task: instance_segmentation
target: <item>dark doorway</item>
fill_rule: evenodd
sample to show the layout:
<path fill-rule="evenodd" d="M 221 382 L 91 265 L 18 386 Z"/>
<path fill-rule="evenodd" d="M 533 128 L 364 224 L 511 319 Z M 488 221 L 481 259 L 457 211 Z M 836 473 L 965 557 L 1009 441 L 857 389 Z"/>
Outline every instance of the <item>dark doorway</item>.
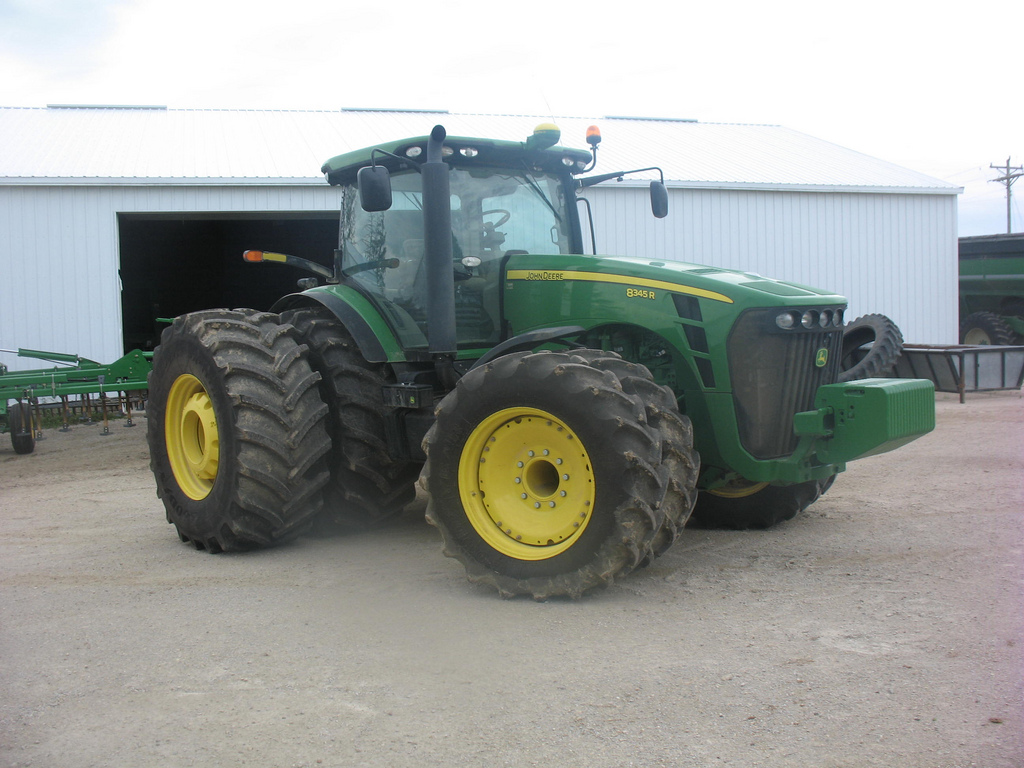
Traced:
<path fill-rule="evenodd" d="M 330 266 L 337 241 L 338 214 L 334 212 L 260 212 L 256 214 L 225 213 L 211 214 L 122 214 L 118 216 L 120 256 L 121 299 L 125 350 L 154 348 L 165 325 L 156 319 L 216 307 L 268 309 L 279 297 L 297 291 L 296 281 L 311 274 L 293 267 L 270 263 L 250 264 L 243 261 L 242 252 L 248 248 L 287 253 Z"/>

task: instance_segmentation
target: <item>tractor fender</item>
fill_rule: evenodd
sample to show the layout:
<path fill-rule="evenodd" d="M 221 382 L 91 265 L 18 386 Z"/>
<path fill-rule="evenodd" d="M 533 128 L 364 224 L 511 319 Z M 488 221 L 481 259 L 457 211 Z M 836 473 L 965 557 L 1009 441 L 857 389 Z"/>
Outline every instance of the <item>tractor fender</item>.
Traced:
<path fill-rule="evenodd" d="M 352 304 L 330 291 L 310 291 L 283 296 L 272 306 L 271 311 L 277 313 L 319 304 L 327 309 L 338 318 L 352 336 L 365 360 L 374 363 L 385 363 L 391 361 L 380 338 L 366 318 Z"/>
<path fill-rule="evenodd" d="M 566 339 L 576 338 L 587 330 L 580 326 L 560 326 L 560 327 L 536 329 L 519 334 L 500 343 L 494 347 L 472 365 L 470 370 L 483 366 L 501 356 L 515 352 L 531 350 L 543 344 L 558 341 L 565 343 Z"/>

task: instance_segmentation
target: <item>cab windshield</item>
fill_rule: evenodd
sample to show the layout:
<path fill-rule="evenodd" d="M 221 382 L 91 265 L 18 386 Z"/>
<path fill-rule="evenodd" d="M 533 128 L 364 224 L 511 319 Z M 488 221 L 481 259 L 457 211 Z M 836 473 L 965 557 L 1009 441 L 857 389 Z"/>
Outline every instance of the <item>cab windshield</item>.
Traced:
<path fill-rule="evenodd" d="M 452 278 L 455 282 L 456 324 L 459 346 L 490 345 L 500 340 L 501 331 L 499 299 L 502 258 L 509 253 L 569 254 L 571 246 L 566 189 L 561 179 L 549 174 L 473 168 L 450 171 L 453 254 Z M 343 272 L 373 299 L 405 348 L 426 347 L 426 292 L 421 177 L 415 170 L 392 175 L 393 206 L 386 212 L 363 212 L 355 185 L 344 187 L 340 242 Z"/>

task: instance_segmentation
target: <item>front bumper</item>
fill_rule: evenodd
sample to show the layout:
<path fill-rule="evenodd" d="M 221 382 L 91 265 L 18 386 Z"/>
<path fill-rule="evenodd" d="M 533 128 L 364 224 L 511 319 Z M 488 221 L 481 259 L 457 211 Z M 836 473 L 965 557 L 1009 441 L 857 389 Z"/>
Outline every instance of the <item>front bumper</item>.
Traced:
<path fill-rule="evenodd" d="M 815 410 L 798 413 L 793 417 L 794 432 L 801 439 L 797 452 L 812 456 L 815 463 L 838 464 L 896 449 L 933 430 L 935 426 L 934 383 L 920 379 L 866 379 L 819 387 L 815 400 Z"/>

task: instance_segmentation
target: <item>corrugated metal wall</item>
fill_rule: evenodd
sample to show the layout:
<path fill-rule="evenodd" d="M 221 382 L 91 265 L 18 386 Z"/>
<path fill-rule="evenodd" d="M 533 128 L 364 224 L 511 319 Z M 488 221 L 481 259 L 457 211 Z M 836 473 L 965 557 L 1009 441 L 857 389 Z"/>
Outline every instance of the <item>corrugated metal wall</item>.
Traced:
<path fill-rule="evenodd" d="M 684 189 L 670 189 L 670 215 L 661 221 L 651 217 L 647 188 L 612 186 L 588 192 L 593 204 L 598 252 L 669 259 L 743 270 L 838 292 L 849 299 L 848 319 L 876 311 L 890 317 L 900 326 L 907 342 L 949 344 L 958 342 L 956 195 L 927 195 Z M 627 220 L 636 226 L 621 226 Z"/>
<path fill-rule="evenodd" d="M 599 252 L 688 261 L 744 270 L 837 291 L 850 299 L 850 318 L 870 312 L 884 312 L 901 327 L 908 342 L 955 343 L 957 334 L 956 196 L 950 195 L 865 194 L 691 189 L 670 189 L 671 211 L 667 220 L 655 220 L 650 213 L 646 189 L 614 185 L 591 190 Z M 75 353 L 106 363 L 122 355 L 117 212 L 163 212 L 318 211 L 338 209 L 338 190 L 327 186 L 292 187 L 263 185 L 230 187 L 134 186 L 0 186 L 0 348 L 22 347 Z M 39 367 L 38 362 L 5 355 L 0 359 L 12 369 Z"/>
<path fill-rule="evenodd" d="M 125 186 L 45 186 L 25 185 L 0 187 L 0 265 L 0 348 L 23 348 L 74 353 L 106 364 L 122 356 L 121 305 L 117 213 L 167 212 L 311 211 L 338 210 L 340 190 L 325 185 L 303 187 L 258 186 L 234 187 Z M 0 359 L 11 370 L 45 367 L 45 363 L 4 354 Z"/>

